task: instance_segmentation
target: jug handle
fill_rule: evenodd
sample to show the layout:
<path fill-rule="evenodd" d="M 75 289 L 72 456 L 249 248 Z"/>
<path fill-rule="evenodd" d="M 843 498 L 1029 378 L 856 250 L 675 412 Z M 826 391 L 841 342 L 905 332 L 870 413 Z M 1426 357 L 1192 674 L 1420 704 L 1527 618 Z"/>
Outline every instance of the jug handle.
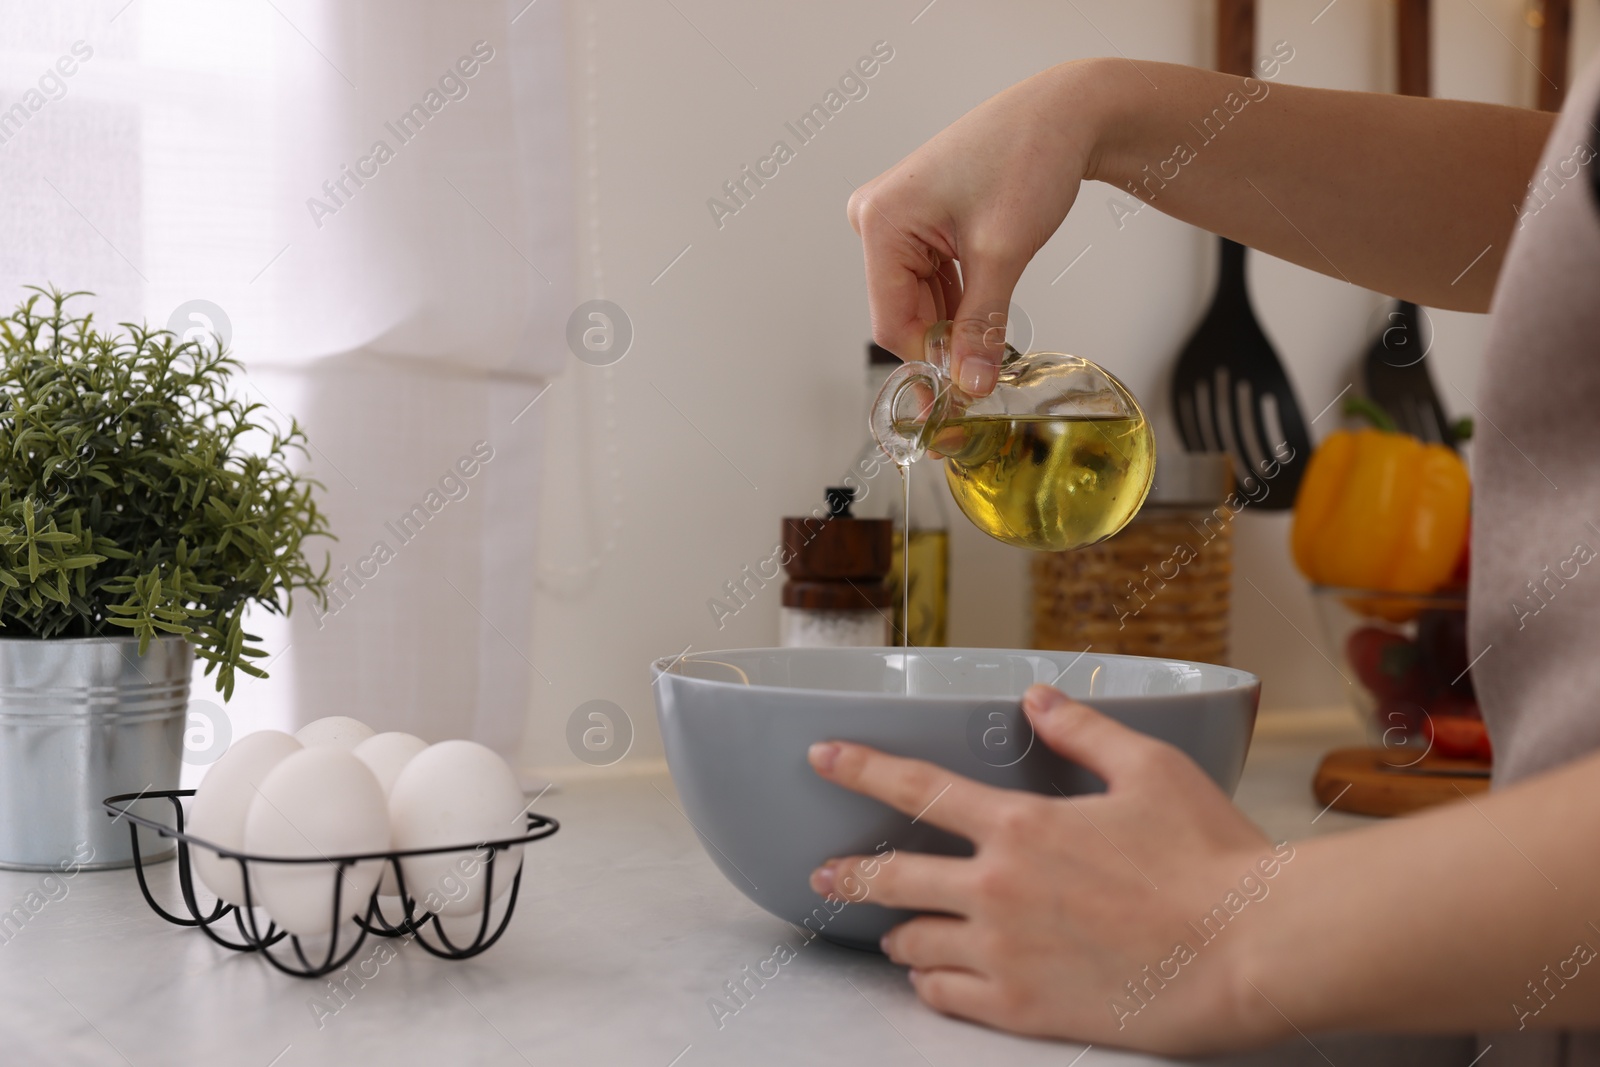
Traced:
<path fill-rule="evenodd" d="M 869 422 L 873 437 L 888 457 L 898 465 L 905 466 L 919 459 L 926 453 L 928 442 L 941 423 L 948 404 L 948 381 L 932 363 L 917 361 L 904 364 L 890 372 L 873 405 Z"/>
<path fill-rule="evenodd" d="M 925 360 L 908 362 L 891 372 L 875 399 L 869 418 L 869 428 L 880 447 L 893 462 L 903 467 L 919 459 L 926 453 L 929 440 L 942 422 L 949 404 L 950 378 L 950 341 L 953 324 L 949 319 L 928 326 L 924 337 Z M 915 433 L 907 433 L 895 424 L 900 421 L 902 401 L 910 398 L 915 405 L 909 420 L 916 428 Z"/>

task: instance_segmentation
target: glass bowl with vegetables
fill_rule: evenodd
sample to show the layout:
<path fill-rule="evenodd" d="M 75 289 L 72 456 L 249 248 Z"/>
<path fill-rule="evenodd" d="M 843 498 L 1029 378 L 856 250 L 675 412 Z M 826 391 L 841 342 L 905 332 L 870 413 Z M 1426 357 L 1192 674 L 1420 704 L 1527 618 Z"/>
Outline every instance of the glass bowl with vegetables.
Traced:
<path fill-rule="evenodd" d="M 1361 398 L 1346 406 L 1346 413 L 1367 418 L 1372 426 L 1333 432 L 1315 451 L 1302 481 L 1294 508 L 1291 547 L 1296 566 L 1311 582 L 1328 654 L 1346 676 L 1357 708 L 1368 716 L 1383 746 L 1414 748 L 1444 757 L 1489 762 L 1491 753 L 1469 674 L 1474 655 L 1468 646 L 1465 592 L 1469 569 L 1470 479 L 1466 465 L 1451 447 L 1398 432 L 1386 414 Z"/>
<path fill-rule="evenodd" d="M 1461 589 L 1433 595 L 1399 594 L 1315 586 L 1313 591 L 1327 652 L 1348 680 L 1354 705 L 1368 720 L 1377 740 L 1386 748 L 1413 749 L 1446 758 L 1488 763 L 1492 755 L 1470 675 L 1472 654 L 1468 646 L 1465 593 Z"/>

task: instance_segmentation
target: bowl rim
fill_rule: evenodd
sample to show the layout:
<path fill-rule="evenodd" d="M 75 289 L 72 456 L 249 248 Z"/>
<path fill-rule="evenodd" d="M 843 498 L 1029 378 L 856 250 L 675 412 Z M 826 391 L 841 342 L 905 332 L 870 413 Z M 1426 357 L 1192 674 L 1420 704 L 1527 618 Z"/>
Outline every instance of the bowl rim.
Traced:
<path fill-rule="evenodd" d="M 894 702 L 907 700 L 907 695 L 878 691 L 839 689 L 817 689 L 736 682 L 689 676 L 669 669 L 684 660 L 735 653 L 800 653 L 850 651 L 845 649 L 759 646 L 702 651 L 661 657 L 650 663 L 652 689 L 668 674 L 692 682 L 746 692 L 785 693 L 805 692 L 829 698 Z M 1172 658 L 1094 652 L 1085 649 L 1060 674 L 1065 675 L 1082 658 L 1092 654 L 1101 659 L 1151 661 L 1232 672 L 1241 676 L 1239 683 L 1191 692 L 1159 695 L 1189 698 L 1260 691 L 1261 679 L 1254 673 L 1237 667 Z M 1031 655 L 1073 654 L 1071 650 L 1055 650 L 940 646 L 936 648 L 911 648 L 912 653 L 944 652 L 953 654 L 974 653 L 994 655 Z M 922 693 L 913 695 L 918 701 L 967 705 L 975 699 L 992 700 L 1010 699 L 1003 697 L 978 697 L 973 694 L 946 694 Z M 1125 701 L 1147 702 L 1153 693 L 1089 697 L 1094 705 L 1115 705 Z M 900 646 L 862 646 L 854 651 L 902 653 L 908 650 Z"/>

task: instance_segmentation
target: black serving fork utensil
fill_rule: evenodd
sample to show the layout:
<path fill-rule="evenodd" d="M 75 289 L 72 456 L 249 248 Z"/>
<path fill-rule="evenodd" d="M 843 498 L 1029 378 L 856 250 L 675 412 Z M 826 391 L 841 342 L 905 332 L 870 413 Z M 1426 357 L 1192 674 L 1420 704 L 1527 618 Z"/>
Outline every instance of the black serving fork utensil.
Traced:
<path fill-rule="evenodd" d="M 1389 314 L 1387 323 L 1370 345 L 1363 362 L 1363 377 L 1367 397 L 1393 418 L 1398 429 L 1427 442 L 1444 444 L 1455 449 L 1459 442 L 1458 428 L 1449 419 L 1443 408 L 1426 361 L 1428 346 L 1421 329 L 1421 322 L 1417 306 L 1402 300 Z"/>

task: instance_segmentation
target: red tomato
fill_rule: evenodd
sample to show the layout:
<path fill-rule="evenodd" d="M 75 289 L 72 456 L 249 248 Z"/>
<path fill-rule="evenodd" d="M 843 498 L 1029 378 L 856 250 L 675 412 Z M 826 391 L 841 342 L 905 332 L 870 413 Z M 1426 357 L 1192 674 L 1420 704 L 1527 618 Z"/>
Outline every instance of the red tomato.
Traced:
<path fill-rule="evenodd" d="M 1448 716 L 1428 717 L 1428 729 L 1433 751 L 1444 757 L 1491 762 L 1492 752 L 1486 728 L 1482 720 L 1456 715 Z"/>

